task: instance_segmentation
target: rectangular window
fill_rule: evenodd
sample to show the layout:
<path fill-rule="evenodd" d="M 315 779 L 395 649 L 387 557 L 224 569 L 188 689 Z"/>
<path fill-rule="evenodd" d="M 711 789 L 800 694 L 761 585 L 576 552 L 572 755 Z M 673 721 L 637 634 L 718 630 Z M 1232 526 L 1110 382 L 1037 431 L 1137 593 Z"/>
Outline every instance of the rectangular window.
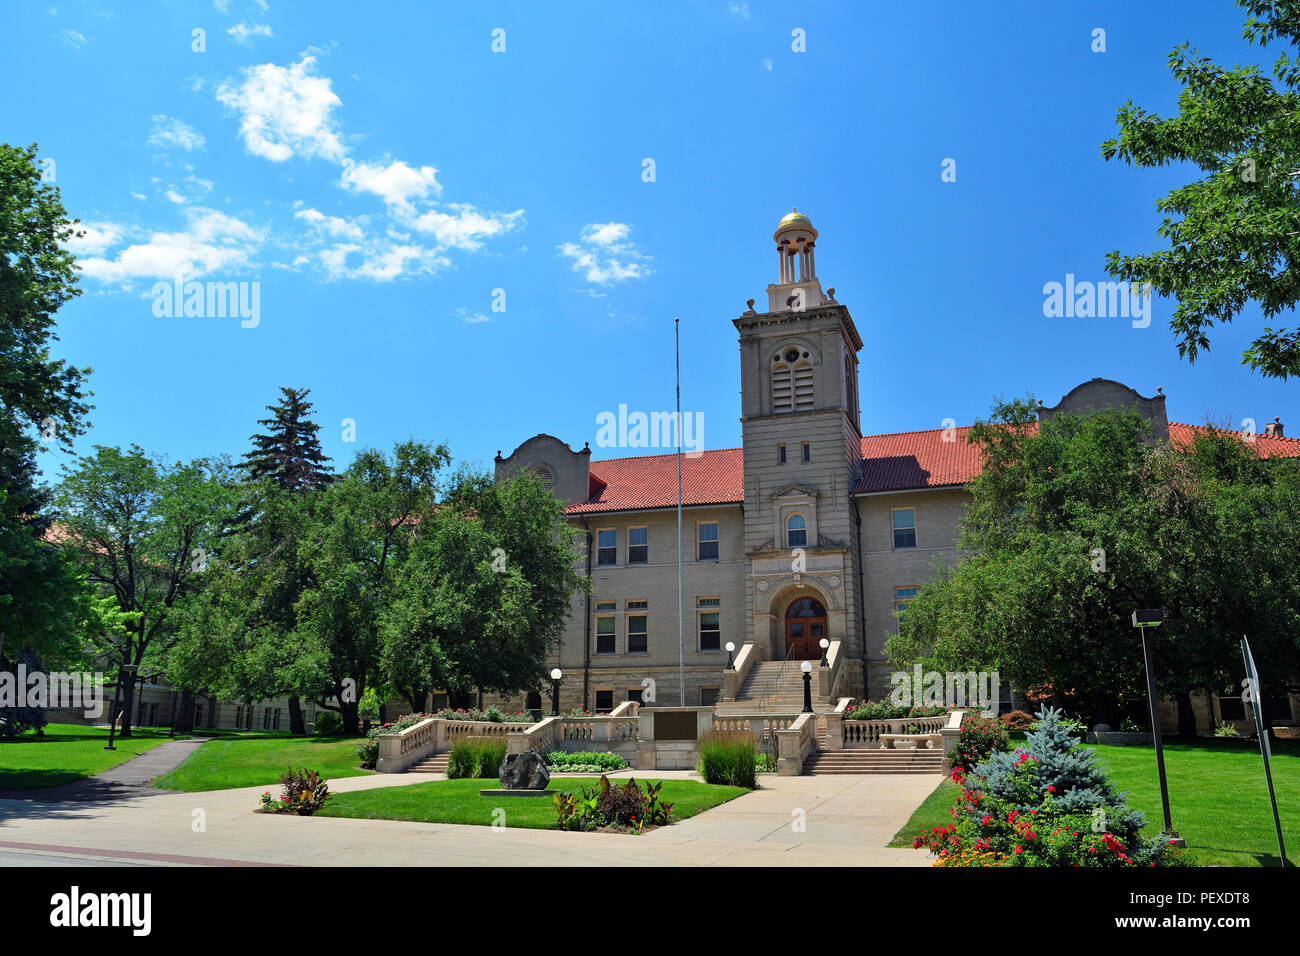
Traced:
<path fill-rule="evenodd" d="M 810 442 L 802 442 L 801 447 L 802 461 L 806 462 L 810 461 Z"/>
<path fill-rule="evenodd" d="M 595 709 L 597 713 L 609 713 L 613 708 L 613 690 L 595 690 Z"/>
<path fill-rule="evenodd" d="M 895 607 L 898 612 L 905 611 L 912 598 L 916 596 L 919 591 L 919 587 L 895 587 Z"/>
<path fill-rule="evenodd" d="M 710 706 L 714 705 L 719 701 L 721 694 L 720 688 L 714 687 L 699 687 L 699 701 L 701 706 Z"/>
<path fill-rule="evenodd" d="M 704 561 L 710 561 L 719 559 L 719 525 L 715 522 L 697 524 L 697 560 Z"/>
<path fill-rule="evenodd" d="M 617 538 L 615 529 L 598 531 L 598 556 L 597 561 L 598 565 L 617 565 Z"/>
<path fill-rule="evenodd" d="M 628 611 L 644 610 L 648 609 L 648 600 L 628 600 L 626 603 L 626 607 Z"/>
<path fill-rule="evenodd" d="M 646 653 L 648 649 L 648 640 L 647 615 L 640 614 L 638 615 L 629 615 L 627 621 L 627 653 Z"/>
<path fill-rule="evenodd" d="M 281 712 L 281 708 L 276 708 L 273 713 L 272 726 L 272 730 L 278 730 L 280 726 Z"/>
<path fill-rule="evenodd" d="M 644 564 L 648 562 L 648 528 L 629 528 L 628 535 L 628 564 Z"/>
<path fill-rule="evenodd" d="M 615 654 L 615 647 L 616 619 L 612 616 L 597 617 L 596 654 Z"/>
<path fill-rule="evenodd" d="M 642 687 L 636 687 L 627 689 L 627 700 L 641 703 L 644 690 Z"/>
<path fill-rule="evenodd" d="M 787 459 L 786 444 L 778 444 L 778 463 L 782 464 L 786 463 Z"/>
<path fill-rule="evenodd" d="M 263 729 L 267 730 L 271 729 L 271 722 L 272 712 L 270 708 L 264 708 L 263 717 Z"/>
<path fill-rule="evenodd" d="M 914 509 L 907 508 L 903 509 L 893 509 L 892 514 L 893 536 L 893 549 L 910 549 L 916 547 L 916 534 Z"/>
<path fill-rule="evenodd" d="M 617 608 L 617 601 L 597 601 L 595 608 L 598 611 L 615 611 Z"/>
<path fill-rule="evenodd" d="M 716 610 L 702 610 L 698 612 L 699 651 L 717 651 L 721 649 L 720 626 L 720 612 Z M 716 598 L 697 598 L 697 608 L 719 608 L 721 599 Z"/>

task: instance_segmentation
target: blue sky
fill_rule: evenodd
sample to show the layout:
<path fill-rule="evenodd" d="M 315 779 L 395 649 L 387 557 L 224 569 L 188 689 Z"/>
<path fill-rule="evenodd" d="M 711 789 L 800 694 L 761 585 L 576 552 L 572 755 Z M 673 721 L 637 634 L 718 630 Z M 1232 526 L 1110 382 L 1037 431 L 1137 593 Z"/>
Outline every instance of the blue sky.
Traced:
<path fill-rule="evenodd" d="M 864 433 L 934 428 L 984 415 L 995 395 L 1034 393 L 1049 403 L 1093 375 L 1120 379 L 1147 395 L 1164 386 L 1172 420 L 1281 420 L 1299 430 L 1295 385 L 1264 380 L 1240 366 L 1240 353 L 1262 324 L 1254 312 L 1214 334 L 1213 351 L 1192 366 L 1179 359 L 1167 324 L 1172 305 L 1157 300 L 1148 329 L 1121 319 L 1043 317 L 1044 282 L 1104 279 L 1105 252 L 1157 249 L 1155 199 L 1189 176 L 1179 169 L 1135 170 L 1098 157 L 1125 99 L 1167 114 L 1177 99 L 1165 56 L 1183 40 L 1224 62 L 1273 62 L 1240 38 L 1244 15 L 1227 0 L 1068 3 L 954 2 L 934 5 L 735 2 L 384 4 L 231 0 L 113 4 L 10 4 L 0 45 L 0 141 L 39 144 L 70 212 L 91 227 L 79 245 L 85 294 L 59 313 L 60 355 L 95 369 L 93 429 L 80 445 L 136 443 L 174 459 L 242 451 L 280 384 L 311 388 L 327 452 L 344 464 L 358 447 L 414 438 L 449 442 L 455 456 L 485 465 L 539 431 L 593 447 L 601 411 L 672 408 L 673 316 L 682 317 L 683 409 L 703 415 L 706 447 L 739 445 L 739 366 L 733 319 L 774 280 L 771 231 L 793 204 L 818 226 L 817 272 L 851 310 L 863 338 L 861 394 Z M 180 268 L 188 279 L 260 283 L 260 320 L 154 316 L 152 286 Z M 343 419 L 355 420 L 357 445 L 343 442 Z M 956 182 L 941 181 L 944 159 L 956 159 Z M 1106 52 L 1092 52 L 1094 28 L 1106 30 Z M 654 159 L 654 182 L 643 181 L 644 159 Z"/>

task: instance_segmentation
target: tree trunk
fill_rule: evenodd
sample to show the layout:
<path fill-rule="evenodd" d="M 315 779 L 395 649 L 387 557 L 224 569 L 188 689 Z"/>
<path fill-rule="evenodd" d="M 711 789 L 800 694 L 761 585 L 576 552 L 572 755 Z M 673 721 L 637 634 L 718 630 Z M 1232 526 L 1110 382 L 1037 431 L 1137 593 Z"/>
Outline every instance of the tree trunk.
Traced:
<path fill-rule="evenodd" d="M 288 699 L 288 703 L 290 726 L 290 731 L 292 735 L 301 736 L 306 734 L 304 714 L 300 699 L 297 695 L 291 695 Z"/>
<path fill-rule="evenodd" d="M 195 702 L 195 695 L 191 690 L 182 689 L 175 722 L 175 731 L 182 733 L 190 733 L 194 728 Z"/>
<path fill-rule="evenodd" d="M 343 723 L 343 733 L 348 736 L 360 736 L 359 707 L 358 701 L 340 701 L 340 713 Z"/>
<path fill-rule="evenodd" d="M 1178 715 L 1178 726 L 1177 737 L 1193 739 L 1197 736 L 1197 730 L 1195 714 L 1192 705 L 1190 692 L 1181 689 L 1173 695 L 1177 705 Z"/>

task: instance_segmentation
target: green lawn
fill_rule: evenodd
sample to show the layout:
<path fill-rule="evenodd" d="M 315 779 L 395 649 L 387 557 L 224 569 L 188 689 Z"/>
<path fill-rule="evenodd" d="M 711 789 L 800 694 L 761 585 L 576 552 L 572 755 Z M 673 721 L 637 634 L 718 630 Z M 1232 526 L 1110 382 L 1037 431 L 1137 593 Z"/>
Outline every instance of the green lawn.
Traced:
<path fill-rule="evenodd" d="M 52 723 L 46 726 L 43 740 L 27 734 L 11 740 L 0 738 L 0 790 L 50 787 L 81 780 L 122 763 L 168 740 L 167 730 L 133 728 L 133 736 L 126 740 L 115 738 L 115 751 L 104 750 L 109 738 L 109 729 L 75 725 Z"/>
<path fill-rule="evenodd" d="M 500 797 L 480 797 L 479 790 L 495 786 L 496 780 L 457 779 L 331 795 L 320 815 L 327 816 L 459 824 L 492 825 L 494 808 L 503 807 L 506 811 L 506 826 L 540 829 L 553 828 L 557 819 L 550 798 Z M 674 804 L 672 818 L 675 823 L 751 791 L 739 787 L 717 786 L 689 780 L 668 780 L 663 783 L 661 798 Z M 592 778 L 552 777 L 549 788 L 572 793 L 593 785 Z"/>
<path fill-rule="evenodd" d="M 325 779 L 363 775 L 371 772 L 360 769 L 355 747 L 359 738 L 345 737 L 299 737 L 261 732 L 238 735 L 225 735 L 208 741 L 198 748 L 175 770 L 156 779 L 154 785 L 161 788 L 194 792 L 252 786 L 266 786 L 278 794 L 277 781 L 290 765 L 319 771 Z"/>
<path fill-rule="evenodd" d="M 1202 866 L 1277 866 L 1279 861 L 1262 764 L 1257 744 L 1204 737 L 1194 742 L 1166 741 L 1165 758 L 1173 826 L 1188 843 L 1187 862 Z M 1098 761 L 1106 767 L 1118 790 L 1129 792 L 1128 805 L 1143 812 L 1149 821 L 1145 834 L 1154 837 L 1163 826 L 1154 748 L 1093 745 Z M 1272 773 L 1289 858 L 1300 858 L 1300 744 L 1288 740 L 1274 743 Z M 958 788 L 946 779 L 922 804 L 889 845 L 910 847 L 914 835 L 951 822 L 948 810 L 957 796 Z"/>

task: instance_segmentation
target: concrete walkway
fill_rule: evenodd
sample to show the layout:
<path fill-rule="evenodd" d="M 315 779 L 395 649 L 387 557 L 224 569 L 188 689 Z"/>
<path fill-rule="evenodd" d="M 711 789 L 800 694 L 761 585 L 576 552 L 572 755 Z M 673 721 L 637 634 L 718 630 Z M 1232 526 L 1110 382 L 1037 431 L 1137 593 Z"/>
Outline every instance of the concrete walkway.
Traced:
<path fill-rule="evenodd" d="M 28 788 L 17 790 L 0 790 L 0 799 L 46 803 L 50 802 L 95 800 L 106 801 L 122 800 L 130 796 L 151 796 L 171 792 L 149 787 L 149 781 L 177 768 L 206 739 L 198 738 L 166 741 L 114 767 L 80 781 L 47 788 Z"/>
<path fill-rule="evenodd" d="M 928 866 L 932 859 L 924 852 L 884 847 L 942 777 L 934 775 L 776 777 L 762 774 L 761 789 L 685 821 L 641 836 L 332 818 L 265 815 L 251 812 L 264 791 L 278 792 L 278 785 L 189 794 L 123 785 L 111 800 L 92 793 L 59 800 L 0 799 L 0 862 L 48 860 L 51 866 L 73 861 L 171 865 L 652 866 Z M 441 775 L 397 774 L 330 780 L 331 791 L 340 792 L 424 783 Z M 659 772 L 653 778 L 691 778 L 687 772 Z"/>

